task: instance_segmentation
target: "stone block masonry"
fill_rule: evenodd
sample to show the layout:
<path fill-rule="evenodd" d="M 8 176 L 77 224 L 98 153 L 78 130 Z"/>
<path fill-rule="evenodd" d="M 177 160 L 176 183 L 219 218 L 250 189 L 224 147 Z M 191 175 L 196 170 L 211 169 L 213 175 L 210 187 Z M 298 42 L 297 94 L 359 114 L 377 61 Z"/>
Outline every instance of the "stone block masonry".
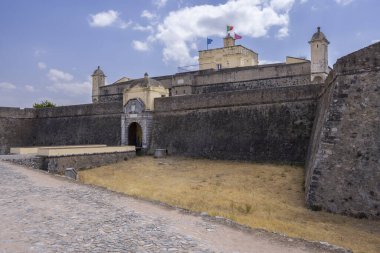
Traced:
<path fill-rule="evenodd" d="M 306 179 L 306 204 L 313 209 L 323 209 L 331 212 L 352 215 L 359 217 L 367 217 L 380 218 L 380 42 L 339 59 L 329 77 L 326 89 L 320 101 L 309 150 Z"/>
<path fill-rule="evenodd" d="M 0 154 L 8 154 L 10 151 L 10 147 L 21 146 L 28 146 L 32 144 L 35 139 L 33 133 L 36 126 L 35 111 L 34 109 L 24 109 L 14 108 L 0 107 Z"/>
<path fill-rule="evenodd" d="M 236 92 L 214 93 L 181 97 L 174 97 L 157 99 L 155 105 L 156 111 L 154 116 L 152 152 L 157 148 L 163 148 L 168 150 L 169 154 L 175 154 L 216 159 L 234 159 L 258 161 L 289 163 L 304 163 L 316 109 L 317 99 L 321 86 L 300 86 L 277 89 L 256 90 Z"/>
<path fill-rule="evenodd" d="M 42 169 L 57 174 L 64 174 L 67 168 L 73 168 L 79 170 L 88 169 L 127 160 L 132 158 L 136 156 L 136 151 L 129 151 L 127 152 L 101 153 L 93 154 L 74 155 L 62 156 L 58 156 L 44 157 L 43 162 Z"/>
<path fill-rule="evenodd" d="M 121 128 L 120 119 L 122 111 L 122 107 L 120 103 L 106 103 L 102 104 L 93 104 L 61 107 L 37 110 L 38 127 L 35 132 L 36 138 L 35 145 L 40 146 L 63 145 L 99 144 L 114 145 L 119 145 Z"/>
<path fill-rule="evenodd" d="M 120 119 L 122 112 L 122 107 L 121 103 L 116 102 L 114 103 L 90 104 L 85 105 L 65 106 L 53 108 L 35 109 L 0 108 L 0 154 L 8 154 L 10 151 L 10 147 L 31 146 L 38 146 L 92 144 L 96 144 L 119 145 L 121 128 Z"/>

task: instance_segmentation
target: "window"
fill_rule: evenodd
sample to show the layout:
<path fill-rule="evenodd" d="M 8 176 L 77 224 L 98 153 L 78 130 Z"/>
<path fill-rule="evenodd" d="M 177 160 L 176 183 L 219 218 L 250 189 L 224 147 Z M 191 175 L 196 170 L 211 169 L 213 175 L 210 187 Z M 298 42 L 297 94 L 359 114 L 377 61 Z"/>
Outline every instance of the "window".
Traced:
<path fill-rule="evenodd" d="M 222 68 L 222 64 L 217 64 L 217 70 L 221 70 Z"/>

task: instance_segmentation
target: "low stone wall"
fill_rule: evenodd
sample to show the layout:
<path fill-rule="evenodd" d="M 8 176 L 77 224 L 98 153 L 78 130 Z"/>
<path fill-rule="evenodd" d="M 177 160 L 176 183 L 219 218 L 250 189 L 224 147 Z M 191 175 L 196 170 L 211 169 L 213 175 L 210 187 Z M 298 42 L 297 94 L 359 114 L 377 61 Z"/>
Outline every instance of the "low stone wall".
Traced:
<path fill-rule="evenodd" d="M 327 88 L 319 103 L 318 116 L 315 121 L 306 168 L 306 202 L 309 207 L 318 210 L 323 209 L 331 212 L 351 215 L 359 217 L 367 217 L 380 218 L 380 92 L 380 42 L 339 59 L 334 66 L 334 71 L 330 74 Z"/>
<path fill-rule="evenodd" d="M 43 168 L 43 166 L 44 158 L 39 156 L 31 155 L 0 155 L 0 160 L 6 161 L 17 164 L 29 167 L 34 169 L 38 169 L 42 170 Z"/>
<path fill-rule="evenodd" d="M 132 151 L 130 152 L 122 152 L 112 153 L 96 154 L 74 155 L 67 156 L 45 157 L 42 159 L 44 160 L 43 165 L 43 169 L 56 174 L 63 174 L 67 168 L 73 168 L 77 170 L 89 169 L 92 168 L 110 164 L 119 162 L 127 160 L 136 157 L 136 151 Z"/>

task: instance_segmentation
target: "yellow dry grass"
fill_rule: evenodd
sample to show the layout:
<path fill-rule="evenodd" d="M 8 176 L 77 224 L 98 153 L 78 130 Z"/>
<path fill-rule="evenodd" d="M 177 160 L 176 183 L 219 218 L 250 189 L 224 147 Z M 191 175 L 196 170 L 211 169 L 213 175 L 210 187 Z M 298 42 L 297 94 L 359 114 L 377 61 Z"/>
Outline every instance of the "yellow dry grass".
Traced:
<path fill-rule="evenodd" d="M 207 212 L 211 215 L 225 217 L 254 228 L 262 228 L 266 230 L 285 234 L 292 237 L 296 237 L 314 241 L 324 241 L 347 248 L 351 249 L 356 253 L 380 253 L 380 221 L 363 220 L 322 212 L 314 212 L 305 208 L 303 187 L 304 177 L 304 169 L 299 167 L 259 164 L 244 162 L 220 161 L 172 157 L 164 159 L 154 159 L 150 157 L 139 157 L 134 159 L 109 166 L 105 166 L 80 172 L 81 181 L 85 183 L 103 186 L 112 190 L 141 198 L 160 201 L 175 206 L 199 212 Z"/>

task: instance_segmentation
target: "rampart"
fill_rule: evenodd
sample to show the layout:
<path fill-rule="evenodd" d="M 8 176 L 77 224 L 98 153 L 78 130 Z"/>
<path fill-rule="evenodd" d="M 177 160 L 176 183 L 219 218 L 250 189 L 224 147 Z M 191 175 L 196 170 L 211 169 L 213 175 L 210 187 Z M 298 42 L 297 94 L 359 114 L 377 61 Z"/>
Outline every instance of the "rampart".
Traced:
<path fill-rule="evenodd" d="M 35 109 L 21 109 L 17 108 L 1 107 L 0 110 L 0 154 L 4 154 L 9 153 L 10 147 L 19 146 L 25 146 L 29 145 L 34 142 L 34 137 L 33 132 L 36 126 L 35 113 Z"/>
<path fill-rule="evenodd" d="M 316 210 L 323 209 L 331 212 L 347 214 L 362 217 L 380 217 L 380 101 L 379 97 L 380 91 L 380 42 L 339 59 L 334 66 L 334 70 L 329 76 L 326 88 L 319 103 L 309 150 L 306 174 L 306 202 L 308 206 Z"/>
<path fill-rule="evenodd" d="M 154 117 L 152 149 L 157 148 L 166 148 L 170 154 L 175 154 L 220 159 L 236 159 L 290 163 L 304 163 L 315 114 L 318 96 L 322 87 L 318 85 L 305 85 L 307 86 L 289 87 L 271 89 L 204 94 L 188 96 L 155 99 L 155 113 Z"/>
<path fill-rule="evenodd" d="M 82 144 L 96 144 L 119 145 L 121 128 L 120 123 L 120 118 L 122 111 L 122 107 L 120 103 L 105 103 L 101 104 L 94 104 L 67 106 L 53 108 L 35 109 L 0 108 L 0 154 L 5 154 L 9 153 L 10 147 L 25 146 L 73 145 Z"/>

